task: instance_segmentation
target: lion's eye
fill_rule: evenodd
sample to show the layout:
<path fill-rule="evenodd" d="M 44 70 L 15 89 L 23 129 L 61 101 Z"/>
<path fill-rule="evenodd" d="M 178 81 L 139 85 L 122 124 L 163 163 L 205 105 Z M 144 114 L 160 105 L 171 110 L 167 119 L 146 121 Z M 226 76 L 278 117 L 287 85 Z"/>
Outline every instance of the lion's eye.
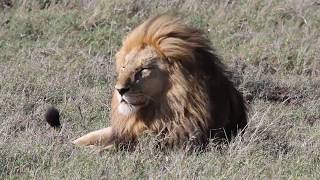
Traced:
<path fill-rule="evenodd" d="M 151 69 L 149 68 L 143 68 L 135 74 L 135 78 L 136 82 L 140 82 L 141 79 L 148 77 L 151 73 Z"/>
<path fill-rule="evenodd" d="M 151 70 L 146 68 L 144 68 L 141 70 L 141 74 L 142 78 L 146 78 L 147 77 L 151 74 Z"/>

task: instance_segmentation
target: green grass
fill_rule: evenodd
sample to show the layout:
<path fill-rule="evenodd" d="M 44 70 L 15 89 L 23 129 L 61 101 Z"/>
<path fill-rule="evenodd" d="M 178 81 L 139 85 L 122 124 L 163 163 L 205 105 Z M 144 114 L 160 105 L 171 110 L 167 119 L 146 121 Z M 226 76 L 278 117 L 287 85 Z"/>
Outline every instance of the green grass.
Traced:
<path fill-rule="evenodd" d="M 138 179 L 142 178 L 163 179 L 310 179 L 320 179 L 320 8 L 319 1 L 314 0 L 234 1 L 214 1 L 206 0 L 199 2 L 188 0 L 151 1 L 145 0 L 128 1 L 124 0 L 88 3 L 84 0 L 71 4 L 64 1 L 17 0 L 12 8 L 3 8 L 0 2 L 0 179 L 97 179 L 101 178 L 122 179 Z M 182 152 L 160 152 L 153 150 L 151 142 L 145 137 L 134 152 L 106 152 L 98 154 L 88 149 L 76 148 L 70 144 L 70 140 L 93 130 L 109 126 L 110 99 L 116 76 L 114 69 L 114 56 L 125 34 L 149 16 L 167 11 L 177 11 L 187 23 L 205 30 L 223 61 L 233 73 L 235 83 L 250 103 L 250 120 L 247 130 L 242 137 L 237 137 L 230 144 L 219 147 L 210 144 L 208 153 L 186 155 Z M 62 130 L 51 129 L 44 120 L 44 113 L 48 105 L 55 105 L 61 112 Z"/>

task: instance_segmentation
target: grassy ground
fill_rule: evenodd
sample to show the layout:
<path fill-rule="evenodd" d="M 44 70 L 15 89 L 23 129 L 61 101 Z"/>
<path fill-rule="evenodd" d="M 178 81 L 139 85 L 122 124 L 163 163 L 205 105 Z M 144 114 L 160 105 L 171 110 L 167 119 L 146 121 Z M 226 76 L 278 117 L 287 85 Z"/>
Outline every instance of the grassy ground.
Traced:
<path fill-rule="evenodd" d="M 0 3 L 0 179 L 122 179 L 150 178 L 155 179 L 285 179 L 320 179 L 320 9 L 320 2 L 316 0 L 278 0 L 268 1 L 242 0 L 236 1 L 228 0 L 210 1 L 175 0 L 160 1 L 142 0 L 128 1 L 124 0 L 99 2 L 87 0 L 76 1 L 32 0 L 16 0 L 12 8 Z M 190 24 L 208 31 L 208 35 L 224 62 L 234 73 L 234 81 L 250 103 L 251 107 L 249 126 L 243 137 L 238 137 L 227 146 L 218 148 L 210 144 L 211 151 L 200 154 L 185 155 L 181 152 L 158 152 L 151 150 L 149 142 L 144 138 L 135 152 L 108 152 L 97 154 L 88 150 L 73 147 L 68 141 L 92 130 L 102 128 L 109 124 L 110 98 L 115 79 L 114 66 L 114 55 L 120 45 L 122 37 L 139 23 L 151 15 L 167 11 L 177 11 Z M 61 130 L 53 130 L 44 122 L 44 111 L 51 104 L 57 106 L 61 112 L 63 126 Z"/>

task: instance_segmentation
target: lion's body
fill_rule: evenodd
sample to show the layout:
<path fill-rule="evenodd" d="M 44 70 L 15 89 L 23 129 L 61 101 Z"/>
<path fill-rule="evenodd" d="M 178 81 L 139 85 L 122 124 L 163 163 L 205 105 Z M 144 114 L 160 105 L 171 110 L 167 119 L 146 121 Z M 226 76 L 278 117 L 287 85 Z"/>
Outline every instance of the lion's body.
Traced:
<path fill-rule="evenodd" d="M 229 138 L 245 127 L 247 123 L 246 106 L 242 96 L 235 88 L 225 74 L 223 66 L 211 47 L 209 41 L 201 31 L 187 26 L 180 21 L 166 15 L 162 15 L 148 20 L 131 32 L 123 42 L 123 46 L 117 54 L 117 64 L 118 79 L 112 102 L 112 136 L 115 144 L 125 144 L 135 142 L 144 131 L 151 131 L 163 139 L 163 145 L 178 146 L 190 144 L 195 145 L 206 145 L 209 138 Z M 119 90 L 124 90 L 128 93 L 124 94 Z"/>

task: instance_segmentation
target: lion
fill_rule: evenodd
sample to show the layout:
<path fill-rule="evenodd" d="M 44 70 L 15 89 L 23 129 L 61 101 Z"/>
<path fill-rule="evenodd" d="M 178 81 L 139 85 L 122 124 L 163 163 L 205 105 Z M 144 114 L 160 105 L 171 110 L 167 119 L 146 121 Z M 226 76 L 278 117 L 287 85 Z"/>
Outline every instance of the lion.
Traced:
<path fill-rule="evenodd" d="M 160 147 L 205 147 L 211 139 L 229 139 L 235 136 L 247 126 L 247 105 L 242 95 L 228 78 L 225 69 L 209 40 L 201 30 L 188 26 L 179 18 L 163 14 L 147 20 L 132 31 L 124 40 L 122 46 L 116 55 L 116 65 L 117 79 L 112 99 L 111 126 L 88 134 L 73 141 L 74 144 L 81 146 L 98 145 L 108 147 L 122 147 L 137 144 L 139 136 L 146 132 L 154 133 L 159 140 Z"/>

